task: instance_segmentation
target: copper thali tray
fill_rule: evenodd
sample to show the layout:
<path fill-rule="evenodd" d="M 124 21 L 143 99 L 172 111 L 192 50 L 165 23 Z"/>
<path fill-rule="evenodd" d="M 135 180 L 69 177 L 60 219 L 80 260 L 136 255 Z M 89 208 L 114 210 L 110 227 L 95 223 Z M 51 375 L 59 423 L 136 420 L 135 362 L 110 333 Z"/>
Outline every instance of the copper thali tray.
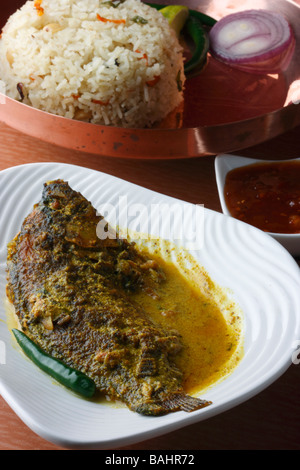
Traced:
<path fill-rule="evenodd" d="M 296 47 L 292 61 L 286 71 L 279 75 L 254 75 L 232 69 L 209 56 L 208 62 L 201 74 L 188 78 L 185 91 L 185 100 L 181 128 L 172 127 L 172 120 L 152 129 L 127 129 L 103 126 L 68 119 L 37 110 L 0 94 L 0 119 L 9 126 L 35 138 L 66 148 L 102 156 L 125 158 L 134 158 L 169 159 L 198 157 L 239 150 L 271 139 L 295 127 L 300 124 L 300 72 L 300 4 L 287 0 L 197 0 L 169 1 L 157 1 L 157 3 L 185 4 L 192 9 L 201 11 L 217 19 L 234 12 L 254 8 L 263 8 L 280 12 L 285 16 L 293 27 L 296 38 Z M 26 1 L 13 0 L 1 5 L 0 26 L 3 27 L 10 15 Z"/>

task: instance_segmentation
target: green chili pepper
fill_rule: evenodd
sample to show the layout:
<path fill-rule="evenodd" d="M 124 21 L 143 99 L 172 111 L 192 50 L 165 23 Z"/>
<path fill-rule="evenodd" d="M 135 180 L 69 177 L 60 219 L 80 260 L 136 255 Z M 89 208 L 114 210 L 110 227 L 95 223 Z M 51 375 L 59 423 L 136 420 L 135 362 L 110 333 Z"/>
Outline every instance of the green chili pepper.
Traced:
<path fill-rule="evenodd" d="M 197 67 L 199 68 L 205 65 L 209 48 L 209 41 L 208 34 L 204 28 L 202 28 L 202 23 L 195 17 L 191 16 L 188 19 L 184 27 L 184 29 L 194 42 L 195 48 L 191 59 L 185 63 L 184 68 L 186 74 Z"/>
<path fill-rule="evenodd" d="M 203 13 L 196 10 L 190 10 L 190 14 L 191 16 L 196 18 L 201 21 L 202 25 L 204 25 L 210 27 L 214 26 L 215 23 L 216 25 L 217 20 Z"/>
<path fill-rule="evenodd" d="M 195 10 L 189 10 L 189 16 L 184 26 L 183 30 L 183 34 L 189 36 L 192 41 L 194 45 L 193 50 L 193 54 L 190 60 L 185 63 L 184 68 L 186 73 L 190 72 L 197 67 L 199 71 L 205 64 L 209 47 L 209 39 L 207 30 L 214 25 L 218 21 L 213 18 L 203 13 L 199 12 Z M 148 3 L 148 5 L 158 10 L 163 9 L 166 5 Z"/>
<path fill-rule="evenodd" d="M 60 383 L 68 388 L 85 397 L 90 398 L 94 395 L 96 388 L 94 381 L 81 372 L 78 371 L 68 366 L 59 360 L 52 357 L 46 353 L 25 334 L 21 331 L 16 329 L 11 329 L 18 343 L 26 355 L 42 370 L 48 374 Z"/>

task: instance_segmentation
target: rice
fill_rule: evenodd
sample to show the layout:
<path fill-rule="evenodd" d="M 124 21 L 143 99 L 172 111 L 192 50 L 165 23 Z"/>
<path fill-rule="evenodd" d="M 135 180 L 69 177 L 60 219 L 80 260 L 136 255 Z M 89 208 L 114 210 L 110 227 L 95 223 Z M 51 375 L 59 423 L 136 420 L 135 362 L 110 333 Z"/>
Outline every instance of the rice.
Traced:
<path fill-rule="evenodd" d="M 7 96 L 44 111 L 69 118 L 100 124 L 122 127 L 149 127 L 163 119 L 183 101 L 184 71 L 182 49 L 175 34 L 162 14 L 138 0 L 36 0 L 27 2 L 11 16 L 3 30 L 0 42 L 0 80 L 4 82 Z"/>

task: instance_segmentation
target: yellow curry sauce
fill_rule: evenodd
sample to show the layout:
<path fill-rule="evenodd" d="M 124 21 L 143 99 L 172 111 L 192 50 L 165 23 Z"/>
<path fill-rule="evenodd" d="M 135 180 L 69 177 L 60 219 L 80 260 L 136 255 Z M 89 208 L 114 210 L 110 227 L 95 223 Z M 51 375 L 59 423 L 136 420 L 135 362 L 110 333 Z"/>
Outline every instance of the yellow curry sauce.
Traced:
<path fill-rule="evenodd" d="M 216 285 L 194 259 L 181 249 L 177 250 L 169 244 L 162 251 L 159 247 L 155 250 L 153 243 L 148 255 L 159 263 L 166 275 L 166 281 L 157 290 L 158 298 L 153 298 L 142 291 L 132 294 L 132 299 L 144 309 L 153 321 L 159 324 L 163 327 L 176 330 L 181 336 L 183 348 L 174 360 L 176 364 L 184 373 L 184 388 L 187 393 L 192 394 L 201 391 L 219 381 L 232 372 L 242 357 L 242 314 L 239 308 L 228 296 L 228 292 Z"/>

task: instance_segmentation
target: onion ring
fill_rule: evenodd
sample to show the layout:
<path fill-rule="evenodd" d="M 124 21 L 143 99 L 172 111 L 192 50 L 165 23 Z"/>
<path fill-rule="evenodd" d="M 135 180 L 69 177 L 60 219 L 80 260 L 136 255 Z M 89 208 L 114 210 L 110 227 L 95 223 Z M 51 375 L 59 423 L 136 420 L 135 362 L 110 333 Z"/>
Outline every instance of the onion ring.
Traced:
<path fill-rule="evenodd" d="M 285 18 L 279 13 L 261 9 L 262 10 L 247 10 L 231 14 L 218 21 L 212 28 L 209 34 L 210 46 L 210 51 L 213 56 L 219 60 L 241 70 L 248 72 L 264 74 L 271 73 L 269 74 L 279 73 L 287 69 L 293 55 L 295 47 L 295 37 L 292 28 Z"/>

